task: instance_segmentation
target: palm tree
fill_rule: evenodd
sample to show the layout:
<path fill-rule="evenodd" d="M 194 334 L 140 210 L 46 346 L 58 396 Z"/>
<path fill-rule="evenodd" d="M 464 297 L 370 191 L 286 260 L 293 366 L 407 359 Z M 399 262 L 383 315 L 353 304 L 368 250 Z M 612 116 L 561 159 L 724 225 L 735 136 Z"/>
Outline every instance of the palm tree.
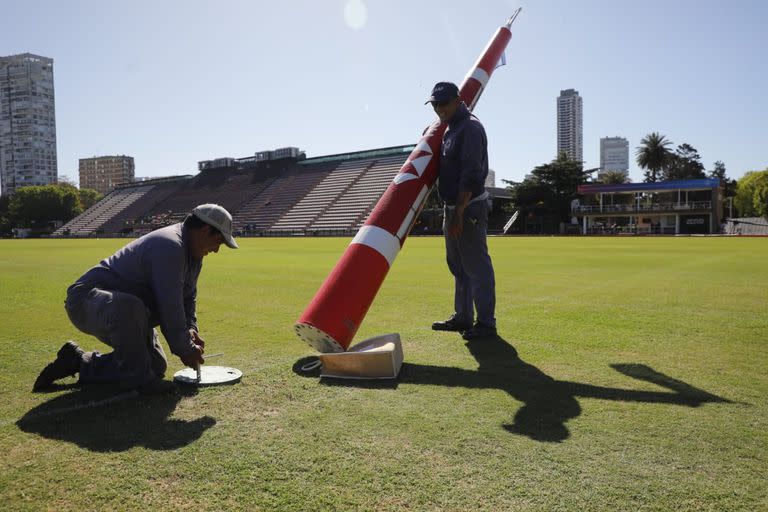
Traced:
<path fill-rule="evenodd" d="M 609 170 L 605 171 L 598 180 L 604 184 L 621 184 L 630 183 L 630 179 L 626 173 L 622 171 Z"/>
<path fill-rule="evenodd" d="M 662 135 L 655 132 L 647 135 L 641 140 L 641 144 L 636 150 L 637 165 L 646 170 L 644 174 L 646 182 L 657 182 L 659 174 L 669 163 L 672 154 L 668 147 L 673 144 Z"/>

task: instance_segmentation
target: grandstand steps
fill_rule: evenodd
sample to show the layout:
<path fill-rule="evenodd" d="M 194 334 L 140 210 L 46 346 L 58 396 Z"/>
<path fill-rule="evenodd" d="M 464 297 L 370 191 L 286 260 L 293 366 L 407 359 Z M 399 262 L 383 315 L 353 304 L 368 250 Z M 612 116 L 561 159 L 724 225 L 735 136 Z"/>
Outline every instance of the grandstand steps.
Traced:
<path fill-rule="evenodd" d="M 244 230 L 248 232 L 260 232 L 269 228 L 299 201 L 314 189 L 314 188 L 331 170 L 326 168 L 322 168 L 316 171 L 306 171 L 280 176 L 261 193 L 247 201 L 237 212 L 233 214 L 234 226 L 236 230 Z"/>
<path fill-rule="evenodd" d="M 343 196 L 324 212 L 324 214 L 310 225 L 309 229 L 343 231 L 353 231 L 358 229 L 367 217 L 401 168 L 404 161 L 403 156 L 375 160 L 365 172 L 349 189 Z"/>
<path fill-rule="evenodd" d="M 92 234 L 117 214 L 121 212 L 138 200 L 154 187 L 146 186 L 144 187 L 125 187 L 114 190 L 93 206 L 58 229 L 53 234 L 59 236 L 63 235 L 78 236 L 87 236 Z"/>
<path fill-rule="evenodd" d="M 127 228 L 126 223 L 144 217 L 149 211 L 167 198 L 179 188 L 179 182 L 174 183 L 162 184 L 154 186 L 152 190 L 147 191 L 144 197 L 130 205 L 121 212 L 119 212 L 106 222 L 101 228 L 102 233 L 116 235 L 121 233 Z"/>
<path fill-rule="evenodd" d="M 307 230 L 309 226 L 323 215 L 339 198 L 344 196 L 358 181 L 373 164 L 370 160 L 360 161 L 344 162 L 331 172 L 312 190 L 272 226 L 271 230 L 282 231 L 302 231 Z"/>

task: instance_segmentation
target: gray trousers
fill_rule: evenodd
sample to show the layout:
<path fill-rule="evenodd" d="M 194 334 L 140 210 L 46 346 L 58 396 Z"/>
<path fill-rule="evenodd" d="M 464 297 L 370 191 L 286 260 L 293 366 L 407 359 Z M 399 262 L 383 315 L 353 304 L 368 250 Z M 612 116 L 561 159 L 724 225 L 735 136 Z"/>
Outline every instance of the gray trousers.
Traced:
<path fill-rule="evenodd" d="M 157 337 L 157 333 L 151 325 L 150 312 L 139 298 L 127 293 L 93 288 L 88 291 L 70 292 L 64 306 L 73 325 L 83 332 L 92 335 L 114 349 L 106 355 L 95 351 L 87 354 L 80 371 L 80 382 L 84 384 L 93 383 L 113 383 L 125 388 L 135 388 L 155 379 L 163 377 L 167 368 L 167 359 Z"/>
<path fill-rule="evenodd" d="M 469 204 L 465 210 L 462 235 L 456 239 L 448 237 L 448 226 L 455 212 L 453 208 L 445 207 L 443 229 L 445 238 L 447 262 L 449 268 L 455 279 L 455 288 L 454 307 L 457 321 L 471 323 L 474 318 L 474 308 L 477 312 L 477 321 L 486 325 L 495 327 L 495 276 L 486 240 L 489 210 L 488 201 L 482 200 Z"/>

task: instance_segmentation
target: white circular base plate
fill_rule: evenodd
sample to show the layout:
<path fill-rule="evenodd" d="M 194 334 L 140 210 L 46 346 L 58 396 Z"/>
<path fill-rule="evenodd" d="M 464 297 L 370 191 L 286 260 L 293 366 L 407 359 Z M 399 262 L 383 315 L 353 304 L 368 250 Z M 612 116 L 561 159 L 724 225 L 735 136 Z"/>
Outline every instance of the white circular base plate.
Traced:
<path fill-rule="evenodd" d="M 201 365 L 201 377 L 198 381 L 196 370 L 189 368 L 185 368 L 176 372 L 173 380 L 178 383 L 202 386 L 209 386 L 235 383 L 241 380 L 242 374 L 240 370 L 233 368 L 221 366 L 213 366 Z"/>
<path fill-rule="evenodd" d="M 318 351 L 322 353 L 330 353 L 345 352 L 344 348 L 335 340 L 330 336 L 316 327 L 306 323 L 297 323 L 294 328 L 297 335 L 303 340 Z"/>

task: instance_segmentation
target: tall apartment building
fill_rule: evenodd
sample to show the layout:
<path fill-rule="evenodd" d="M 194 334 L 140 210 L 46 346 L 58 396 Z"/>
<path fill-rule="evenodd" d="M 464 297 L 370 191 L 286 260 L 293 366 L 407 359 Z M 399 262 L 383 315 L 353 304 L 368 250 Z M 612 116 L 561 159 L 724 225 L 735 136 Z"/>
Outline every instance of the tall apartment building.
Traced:
<path fill-rule="evenodd" d="M 605 137 L 600 139 L 600 171 L 598 178 L 605 171 L 618 171 L 628 175 L 629 165 L 629 147 L 628 140 L 622 137 Z"/>
<path fill-rule="evenodd" d="M 27 53 L 0 57 L 0 195 L 12 194 L 16 189 L 24 186 L 49 184 L 57 182 L 57 160 L 53 68 L 53 59 Z"/>
<path fill-rule="evenodd" d="M 485 187 L 496 187 L 496 180 L 495 171 L 491 169 L 489 169 L 488 174 L 485 181 Z"/>
<path fill-rule="evenodd" d="M 564 151 L 571 159 L 578 161 L 583 161 L 583 130 L 582 107 L 582 99 L 576 90 L 572 89 L 560 90 L 560 95 L 557 99 L 557 155 Z"/>
<path fill-rule="evenodd" d="M 87 188 L 94 189 L 103 194 L 106 194 L 115 188 L 116 186 L 134 181 L 135 173 L 135 166 L 133 157 L 122 155 L 117 156 L 105 156 L 79 159 L 79 174 L 80 188 Z"/>

